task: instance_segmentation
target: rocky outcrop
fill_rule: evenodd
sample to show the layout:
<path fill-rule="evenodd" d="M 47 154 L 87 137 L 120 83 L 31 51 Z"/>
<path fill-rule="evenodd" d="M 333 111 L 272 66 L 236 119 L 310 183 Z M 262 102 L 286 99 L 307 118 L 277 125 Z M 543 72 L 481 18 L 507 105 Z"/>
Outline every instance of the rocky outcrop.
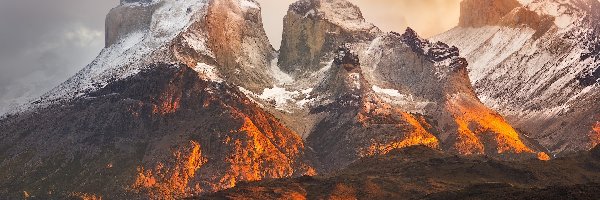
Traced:
<path fill-rule="evenodd" d="M 105 25 L 105 47 L 108 47 L 116 43 L 121 40 L 126 36 L 137 31 L 142 32 L 150 29 L 151 24 L 152 20 L 152 16 L 154 12 L 158 7 L 158 5 L 144 6 L 128 6 L 123 4 L 138 2 L 148 4 L 146 3 L 150 3 L 150 0 L 146 1 L 140 1 L 126 0 L 121 2 L 121 6 L 112 9 L 109 13 L 106 18 Z"/>
<path fill-rule="evenodd" d="M 270 43 L 263 27 L 260 5 L 254 0 L 242 0 L 243 4 L 238 0 L 214 0 L 209 8 L 206 23 L 196 28 L 207 31 L 208 46 L 213 52 L 221 74 L 230 82 L 250 90 L 258 92 L 267 87 L 272 86 L 274 82 L 272 74 L 270 72 L 273 58 L 275 59 L 276 54 Z"/>
<path fill-rule="evenodd" d="M 331 61 L 333 54 L 337 47 L 346 43 L 350 43 L 370 41 L 380 33 L 380 30 L 372 24 L 365 21 L 359 8 L 345 0 L 301 0 L 291 5 L 284 19 L 284 28 L 281 47 L 279 57 L 279 65 L 284 71 L 294 74 L 299 74 L 311 72 L 315 72 Z"/>

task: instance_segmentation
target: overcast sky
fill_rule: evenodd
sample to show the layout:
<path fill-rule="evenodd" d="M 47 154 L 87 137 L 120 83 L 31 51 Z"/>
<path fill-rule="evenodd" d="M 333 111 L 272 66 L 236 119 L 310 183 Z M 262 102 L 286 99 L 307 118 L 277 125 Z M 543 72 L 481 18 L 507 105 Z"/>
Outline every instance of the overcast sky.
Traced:
<path fill-rule="evenodd" d="M 27 100 L 40 95 L 64 81 L 86 65 L 99 53 L 104 44 L 104 18 L 110 9 L 118 4 L 117 0 L 0 0 L 0 114 L 5 112 L 8 107 L 23 103 Z M 385 31 L 396 31 L 401 32 L 409 25 L 425 37 L 434 35 L 450 28 L 457 24 L 459 13 L 459 0 L 349 0 L 360 6 L 365 17 Z M 262 5 L 265 28 L 274 46 L 278 48 L 281 39 L 282 21 L 288 6 L 293 0 L 258 0 Z"/>

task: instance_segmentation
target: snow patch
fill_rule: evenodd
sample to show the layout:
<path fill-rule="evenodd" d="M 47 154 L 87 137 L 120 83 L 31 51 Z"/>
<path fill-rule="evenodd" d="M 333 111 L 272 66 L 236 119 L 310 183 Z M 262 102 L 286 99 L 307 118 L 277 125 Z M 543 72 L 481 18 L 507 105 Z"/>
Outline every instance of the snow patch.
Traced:
<path fill-rule="evenodd" d="M 260 7 L 256 2 L 248 0 L 240 0 L 240 4 L 241 8 L 245 10 L 256 9 L 260 9 Z"/>
<path fill-rule="evenodd" d="M 373 91 L 380 94 L 384 94 L 393 97 L 400 97 L 401 95 L 399 91 L 394 89 L 384 89 L 379 87 L 375 85 L 372 86 Z"/>
<path fill-rule="evenodd" d="M 435 103 L 432 102 L 419 100 L 417 100 L 412 94 L 401 94 L 398 90 L 392 89 L 385 89 L 375 85 L 371 87 L 375 93 L 381 100 L 387 103 L 397 106 L 401 107 L 405 111 L 412 113 L 416 113 L 425 114 L 425 108 L 430 105 Z"/>
<path fill-rule="evenodd" d="M 203 36 L 200 36 L 196 34 L 186 34 L 182 37 L 184 37 L 184 42 L 185 42 L 193 49 L 198 53 L 202 54 L 214 59 L 215 57 L 214 53 L 212 51 L 208 46 L 207 41 L 207 36 L 201 35 Z"/>
<path fill-rule="evenodd" d="M 361 76 L 360 73 L 350 73 L 348 76 L 349 80 L 351 85 L 350 86 L 354 89 L 359 90 L 361 89 L 361 85 L 360 80 Z"/>
<path fill-rule="evenodd" d="M 208 65 L 204 63 L 197 63 L 197 64 L 194 69 L 197 72 L 204 78 L 210 81 L 221 83 L 223 82 L 223 80 L 218 74 L 218 70 L 213 66 Z"/>
<path fill-rule="evenodd" d="M 255 94 L 250 91 L 240 88 L 241 91 L 247 95 L 257 98 L 266 102 L 272 105 L 275 109 L 289 113 L 293 113 L 294 110 L 301 109 L 311 104 L 315 101 L 315 98 L 311 98 L 309 94 L 313 91 L 313 88 L 309 88 L 301 90 L 295 91 L 289 91 L 285 88 L 274 86 L 276 87 L 270 88 L 265 88 L 261 94 Z"/>
<path fill-rule="evenodd" d="M 293 77 L 286 73 L 282 71 L 280 67 L 278 65 L 278 56 L 275 56 L 275 60 L 274 58 L 271 62 L 271 73 L 273 77 L 277 82 L 278 85 L 282 85 L 287 84 L 294 82 L 294 81 Z"/>
<path fill-rule="evenodd" d="M 307 18 L 309 16 L 314 16 L 315 14 L 315 10 L 313 9 L 310 10 L 302 17 Z"/>
<path fill-rule="evenodd" d="M 567 15 L 563 15 L 556 17 L 554 22 L 556 26 L 562 29 L 566 28 L 574 22 L 573 18 L 571 16 Z"/>

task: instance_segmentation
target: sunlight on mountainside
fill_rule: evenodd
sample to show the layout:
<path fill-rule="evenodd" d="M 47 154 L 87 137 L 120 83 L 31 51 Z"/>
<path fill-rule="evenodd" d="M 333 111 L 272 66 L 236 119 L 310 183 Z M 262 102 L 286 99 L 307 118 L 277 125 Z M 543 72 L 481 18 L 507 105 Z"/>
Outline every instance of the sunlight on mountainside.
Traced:
<path fill-rule="evenodd" d="M 497 145 L 496 149 L 499 154 L 507 152 L 516 153 L 534 153 L 534 151 L 525 145 L 521 140 L 518 133 L 499 115 L 482 105 L 473 104 L 463 97 L 458 96 L 458 97 L 453 98 L 448 102 L 450 111 L 454 113 L 459 129 L 459 136 L 456 148 L 461 154 L 476 154 L 493 153 L 491 152 L 485 152 L 483 144 L 485 140 L 486 134 L 492 133 Z"/>

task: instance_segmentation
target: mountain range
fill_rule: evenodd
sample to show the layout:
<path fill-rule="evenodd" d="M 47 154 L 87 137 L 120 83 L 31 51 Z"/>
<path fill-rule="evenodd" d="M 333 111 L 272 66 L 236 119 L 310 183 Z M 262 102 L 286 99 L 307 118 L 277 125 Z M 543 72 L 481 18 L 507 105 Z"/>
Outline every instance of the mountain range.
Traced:
<path fill-rule="evenodd" d="M 299 0 L 291 5 L 284 19 L 281 49 L 274 50 L 263 28 L 260 5 L 255 0 L 122 0 L 106 17 L 106 46 L 95 60 L 71 78 L 37 99 L 0 118 L 0 195 L 10 199 L 35 197 L 45 199 L 178 199 L 211 194 L 206 197 L 243 199 L 245 191 L 252 191 L 256 198 L 278 199 L 283 198 L 331 198 L 335 196 L 312 196 L 316 191 L 329 190 L 343 194 L 340 198 L 400 198 L 404 191 L 418 190 L 411 198 L 429 198 L 460 197 L 462 189 L 481 186 L 481 190 L 521 192 L 524 188 L 557 186 L 566 187 L 597 188 L 597 157 L 592 149 L 600 140 L 597 95 L 599 46 L 596 20 L 600 3 L 595 0 L 538 0 L 530 1 L 504 0 L 464 0 L 461 4 L 461 20 L 456 28 L 427 40 L 409 28 L 403 33 L 384 32 L 364 19 L 359 8 L 346 0 Z M 431 170 L 446 174 L 461 170 L 463 178 L 416 179 L 417 175 L 430 173 L 410 169 L 433 166 Z M 361 186 L 354 185 L 333 180 L 358 180 Z M 386 184 L 409 184 L 404 188 L 389 188 Z M 580 177 L 568 177 L 569 171 L 579 173 Z M 370 189 L 382 188 L 371 196 Z M 275 191 L 273 197 L 262 192 Z M 382 171 L 368 171 L 380 167 Z"/>

